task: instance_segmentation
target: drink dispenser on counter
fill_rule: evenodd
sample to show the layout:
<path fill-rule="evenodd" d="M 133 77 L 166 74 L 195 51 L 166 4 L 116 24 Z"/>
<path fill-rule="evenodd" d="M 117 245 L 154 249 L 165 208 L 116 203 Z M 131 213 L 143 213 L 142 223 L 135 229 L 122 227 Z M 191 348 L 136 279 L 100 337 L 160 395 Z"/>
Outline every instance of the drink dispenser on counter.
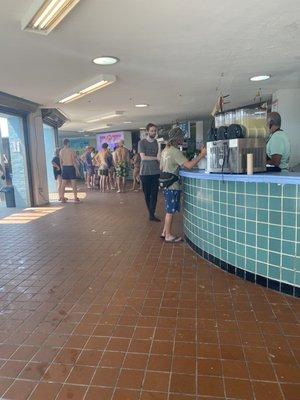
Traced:
<path fill-rule="evenodd" d="M 215 131 L 213 127 L 208 135 L 207 150 L 207 172 L 216 173 L 247 173 L 247 154 L 253 154 L 253 172 L 262 172 L 266 171 L 266 142 L 264 138 L 252 138 L 246 137 L 246 131 L 244 127 L 238 124 L 232 124 L 228 126 L 221 126 Z"/>

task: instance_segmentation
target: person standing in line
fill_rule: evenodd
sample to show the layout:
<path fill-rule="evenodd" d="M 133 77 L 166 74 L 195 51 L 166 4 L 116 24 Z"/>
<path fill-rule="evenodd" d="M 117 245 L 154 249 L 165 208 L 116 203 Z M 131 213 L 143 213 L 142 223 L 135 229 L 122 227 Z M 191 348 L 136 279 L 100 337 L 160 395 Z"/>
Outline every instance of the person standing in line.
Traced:
<path fill-rule="evenodd" d="M 159 177 L 160 173 L 158 155 L 158 143 L 156 139 L 157 131 L 157 127 L 154 123 L 149 123 L 146 127 L 147 137 L 139 141 L 138 146 L 138 151 L 140 155 L 141 159 L 140 177 L 142 184 L 146 204 L 149 214 L 149 220 L 151 221 L 160 222 L 160 219 L 155 216 L 155 212 L 156 208 L 159 185 Z"/>
<path fill-rule="evenodd" d="M 108 178 L 109 190 L 111 190 L 115 189 L 116 184 L 115 181 L 115 169 L 114 165 L 113 156 L 109 147 L 108 148 L 107 160 L 108 170 Z"/>
<path fill-rule="evenodd" d="M 197 157 L 189 161 L 179 149 L 178 147 L 182 145 L 184 140 L 184 133 L 179 127 L 175 127 L 168 132 L 167 145 L 161 154 L 161 158 L 160 165 L 162 172 L 170 173 L 179 177 L 179 168 L 182 167 L 189 169 L 191 169 L 197 165 L 201 159 L 203 159 L 206 155 L 206 148 L 203 147 Z M 166 212 L 163 231 L 160 237 L 168 243 L 176 243 L 182 241 L 182 237 L 174 236 L 171 232 L 172 224 L 173 220 L 173 216 L 176 212 L 180 212 L 180 195 L 181 193 L 179 180 L 164 189 L 165 207 L 165 212 Z"/>
<path fill-rule="evenodd" d="M 62 201 L 62 178 L 61 174 L 62 174 L 61 168 L 59 155 L 60 153 L 60 149 L 58 148 L 55 150 L 54 157 L 52 160 L 52 162 L 54 177 L 57 183 L 57 187 L 59 199 L 59 201 Z M 67 198 L 64 198 L 65 201 L 67 201 Z"/>
<path fill-rule="evenodd" d="M 84 180 L 85 179 L 84 175 L 83 162 L 80 156 L 80 155 L 79 151 L 76 151 L 76 161 L 78 165 L 80 177 L 80 179 Z"/>
<path fill-rule="evenodd" d="M 140 186 L 140 171 L 141 159 L 139 153 L 135 150 L 137 149 L 133 149 L 133 156 L 131 160 L 133 171 L 133 185 L 131 190 L 134 191 L 138 191 L 138 190 Z"/>
<path fill-rule="evenodd" d="M 128 149 L 124 147 L 124 140 L 120 140 L 118 144 L 118 148 L 114 151 L 114 160 L 116 172 L 117 188 L 117 193 L 125 192 L 126 182 L 126 178 L 127 170 L 130 160 L 129 154 L 129 150 Z"/>
<path fill-rule="evenodd" d="M 65 197 L 65 188 L 68 180 L 70 180 L 74 195 L 75 202 L 79 202 L 79 199 L 77 195 L 76 175 L 79 175 L 79 171 L 75 153 L 70 147 L 70 141 L 66 138 L 63 142 L 64 147 L 60 151 L 59 156 L 60 160 L 60 164 L 62 172 L 61 200 L 64 204 L 66 202 Z"/>
<path fill-rule="evenodd" d="M 86 173 L 86 180 L 87 188 L 90 189 L 93 187 L 94 169 L 92 154 L 92 152 L 93 148 L 91 146 L 87 146 L 86 149 L 84 156 L 84 161 Z"/>
<path fill-rule="evenodd" d="M 107 143 L 103 143 L 101 147 L 102 147 L 102 150 L 97 153 L 94 158 L 94 159 L 98 166 L 98 172 L 100 179 L 99 188 L 101 192 L 105 192 L 108 187 L 108 174 L 109 172 L 107 159 L 108 155 L 108 145 Z"/>

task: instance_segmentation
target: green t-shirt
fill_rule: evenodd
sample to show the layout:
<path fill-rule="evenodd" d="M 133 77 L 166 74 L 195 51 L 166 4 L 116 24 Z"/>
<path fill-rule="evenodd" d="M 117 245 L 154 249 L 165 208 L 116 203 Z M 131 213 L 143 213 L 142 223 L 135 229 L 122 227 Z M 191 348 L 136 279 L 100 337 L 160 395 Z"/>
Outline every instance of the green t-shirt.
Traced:
<path fill-rule="evenodd" d="M 271 136 L 267 143 L 266 149 L 267 155 L 270 159 L 275 154 L 281 155 L 281 161 L 279 167 L 283 170 L 287 170 L 289 167 L 289 162 L 291 151 L 291 147 L 287 134 L 282 131 L 275 131 Z"/>
<path fill-rule="evenodd" d="M 167 147 L 162 151 L 161 156 L 160 167 L 163 172 L 167 172 L 172 173 L 176 175 L 179 175 L 179 167 L 181 167 L 187 160 L 185 156 L 183 154 L 179 149 L 172 146 L 171 147 Z M 167 188 L 173 190 L 178 190 L 180 189 L 179 182 L 175 182 L 174 184 Z"/>

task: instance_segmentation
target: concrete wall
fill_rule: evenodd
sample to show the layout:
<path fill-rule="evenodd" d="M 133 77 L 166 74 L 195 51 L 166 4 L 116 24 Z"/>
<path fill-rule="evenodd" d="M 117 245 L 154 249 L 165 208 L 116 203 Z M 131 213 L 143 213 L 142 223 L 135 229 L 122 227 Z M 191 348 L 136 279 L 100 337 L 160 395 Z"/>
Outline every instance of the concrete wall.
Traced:
<path fill-rule="evenodd" d="M 273 94 L 273 103 L 272 110 L 280 113 L 282 120 L 282 128 L 287 134 L 290 140 L 291 144 L 292 152 L 290 162 L 290 168 L 300 163 L 300 89 L 280 89 Z"/>
<path fill-rule="evenodd" d="M 49 198 L 47 177 L 46 160 L 44 139 L 43 124 L 41 110 L 38 109 L 36 112 L 29 114 L 27 119 L 28 121 L 29 147 L 32 177 L 33 196 L 33 200 L 34 206 L 40 206 L 45 205 L 49 203 Z"/>

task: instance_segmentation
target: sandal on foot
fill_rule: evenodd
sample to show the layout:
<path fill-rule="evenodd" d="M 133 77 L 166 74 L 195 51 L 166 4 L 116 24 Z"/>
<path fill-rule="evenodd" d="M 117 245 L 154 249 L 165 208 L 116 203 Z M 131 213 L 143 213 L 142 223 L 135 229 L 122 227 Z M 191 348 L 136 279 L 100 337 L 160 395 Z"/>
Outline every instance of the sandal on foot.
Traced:
<path fill-rule="evenodd" d="M 166 238 L 165 241 L 167 243 L 178 243 L 182 241 L 182 238 L 180 237 L 172 237 L 174 238 L 167 240 Z"/>
<path fill-rule="evenodd" d="M 160 235 L 161 240 L 162 239 L 165 239 L 165 236 L 164 235 Z"/>

